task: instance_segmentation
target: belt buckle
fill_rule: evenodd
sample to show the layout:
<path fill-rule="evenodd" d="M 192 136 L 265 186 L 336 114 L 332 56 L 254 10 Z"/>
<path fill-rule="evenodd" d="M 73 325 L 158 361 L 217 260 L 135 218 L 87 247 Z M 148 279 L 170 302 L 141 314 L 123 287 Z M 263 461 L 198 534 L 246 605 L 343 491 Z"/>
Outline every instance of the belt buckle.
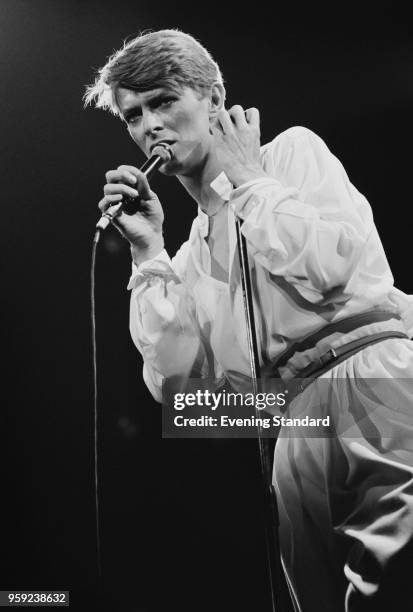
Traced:
<path fill-rule="evenodd" d="M 321 366 L 324 366 L 332 360 L 337 358 L 337 354 L 334 348 L 330 348 L 327 352 L 322 355 L 319 359 Z"/>

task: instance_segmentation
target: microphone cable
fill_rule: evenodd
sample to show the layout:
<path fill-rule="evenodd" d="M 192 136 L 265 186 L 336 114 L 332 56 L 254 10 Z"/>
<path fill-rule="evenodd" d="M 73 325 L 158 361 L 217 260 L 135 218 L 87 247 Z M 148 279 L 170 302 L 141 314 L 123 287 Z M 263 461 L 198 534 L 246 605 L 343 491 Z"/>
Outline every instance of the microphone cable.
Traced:
<path fill-rule="evenodd" d="M 97 366 L 96 326 L 95 289 L 95 271 L 97 246 L 100 238 L 101 230 L 97 229 L 93 241 L 90 275 L 90 283 L 91 321 L 92 343 L 93 375 L 93 456 L 94 478 L 94 499 L 95 503 L 96 537 L 96 557 L 99 587 L 102 583 L 102 568 L 101 557 L 100 534 L 99 492 L 98 465 L 98 389 Z"/>
<path fill-rule="evenodd" d="M 99 587 L 102 587 L 102 568 L 101 545 L 99 485 L 98 455 L 98 444 L 99 440 L 98 431 L 98 384 L 97 361 L 96 320 L 96 276 L 95 272 L 96 266 L 97 247 L 102 233 L 115 217 L 107 210 L 101 217 L 96 225 L 96 229 L 93 240 L 90 273 L 90 290 L 92 349 L 93 373 L 93 423 L 92 427 L 93 435 L 93 460 L 94 482 L 95 526 L 96 550 L 96 559 Z M 140 171 L 144 173 L 148 180 L 155 171 L 164 163 L 170 160 L 172 156 L 171 149 L 167 143 L 158 143 L 149 159 L 140 167 Z M 122 208 L 127 205 L 129 214 L 135 213 L 139 205 L 139 197 L 135 198 L 123 197 L 122 202 Z"/>

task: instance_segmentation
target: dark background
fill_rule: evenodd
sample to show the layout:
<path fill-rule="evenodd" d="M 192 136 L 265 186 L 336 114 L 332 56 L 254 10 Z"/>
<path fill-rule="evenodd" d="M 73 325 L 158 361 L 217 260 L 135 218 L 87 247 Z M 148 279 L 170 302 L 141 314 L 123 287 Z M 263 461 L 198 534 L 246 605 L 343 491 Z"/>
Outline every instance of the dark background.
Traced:
<path fill-rule="evenodd" d="M 397 286 L 408 293 L 413 289 L 409 267 L 411 236 L 409 224 L 411 153 L 407 127 L 413 90 L 411 75 L 413 51 L 407 16 L 388 10 L 364 16 L 346 4 L 337 5 L 330 13 L 295 7 L 281 10 L 276 3 L 253 3 L 244 8 L 216 3 L 179 3 L 178 8 L 153 2 L 42 0 L 0 0 L 1 165 L 1 276 L 4 338 L 2 344 L 4 458 L 2 468 L 0 542 L 0 589 L 71 589 L 73 609 L 145 612 L 152 610 L 270 610 L 260 516 L 258 460 L 254 441 L 160 440 L 160 411 L 141 381 L 141 360 L 129 339 L 128 324 L 130 258 L 127 246 L 110 227 L 102 242 L 97 265 L 97 313 L 100 404 L 99 413 L 103 585 L 99 588 L 96 569 L 92 447 L 92 382 L 89 289 L 91 243 L 105 171 L 122 163 L 137 165 L 143 161 L 120 121 L 102 112 L 82 108 L 83 87 L 124 38 L 149 28 L 177 27 L 198 37 L 220 63 L 228 88 L 228 105 L 256 106 L 261 110 L 263 143 L 291 125 L 305 125 L 319 134 L 343 163 L 354 185 L 369 198 Z M 185 238 L 196 210 L 193 203 L 175 180 L 158 176 L 153 184 L 165 205 L 167 247 L 172 253 Z"/>

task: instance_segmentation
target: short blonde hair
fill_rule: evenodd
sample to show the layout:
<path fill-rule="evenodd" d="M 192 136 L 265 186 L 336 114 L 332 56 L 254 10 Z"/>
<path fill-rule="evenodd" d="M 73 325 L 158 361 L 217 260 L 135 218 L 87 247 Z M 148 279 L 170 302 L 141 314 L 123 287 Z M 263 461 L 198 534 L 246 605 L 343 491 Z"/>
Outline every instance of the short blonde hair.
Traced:
<path fill-rule="evenodd" d="M 116 115 L 121 115 L 116 100 L 116 90 L 120 87 L 139 92 L 162 87 L 178 90 L 184 87 L 190 87 L 203 95 L 207 94 L 214 82 L 223 83 L 223 78 L 219 67 L 210 54 L 195 38 L 174 28 L 143 33 L 128 42 L 108 59 L 107 63 L 97 72 L 95 82 L 87 87 L 84 97 L 85 105 L 94 103 L 97 108 L 102 108 Z"/>

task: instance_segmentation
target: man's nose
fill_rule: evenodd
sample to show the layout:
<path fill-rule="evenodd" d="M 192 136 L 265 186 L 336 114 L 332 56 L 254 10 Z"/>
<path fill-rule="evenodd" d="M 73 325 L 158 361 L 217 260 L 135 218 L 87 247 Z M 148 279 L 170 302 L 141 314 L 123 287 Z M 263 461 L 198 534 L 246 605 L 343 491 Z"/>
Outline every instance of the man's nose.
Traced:
<path fill-rule="evenodd" d="M 158 114 L 149 109 L 143 111 L 143 126 L 145 135 L 149 135 L 154 132 L 162 129 L 163 125 L 161 120 Z"/>

